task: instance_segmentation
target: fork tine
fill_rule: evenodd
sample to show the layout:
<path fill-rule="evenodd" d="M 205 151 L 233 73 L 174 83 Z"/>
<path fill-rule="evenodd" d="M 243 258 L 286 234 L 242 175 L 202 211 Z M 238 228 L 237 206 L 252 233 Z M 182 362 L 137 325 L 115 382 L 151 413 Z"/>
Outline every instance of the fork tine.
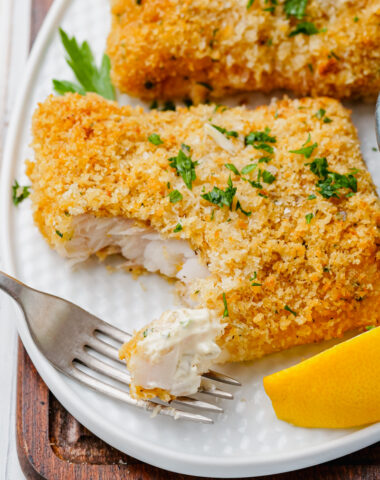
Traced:
<path fill-rule="evenodd" d="M 94 336 L 86 338 L 85 345 L 102 354 L 111 359 L 123 364 L 126 363 L 119 359 L 118 349 L 107 343 Z"/>
<path fill-rule="evenodd" d="M 102 321 L 101 320 L 99 324 L 96 329 L 96 330 L 106 335 L 119 342 L 123 343 L 127 342 L 131 339 L 132 335 L 106 322 Z"/>
<path fill-rule="evenodd" d="M 221 373 L 213 371 L 214 370 L 209 370 L 208 372 L 203 374 L 202 377 L 219 382 L 236 386 L 241 386 L 241 383 L 233 378 Z"/>
<path fill-rule="evenodd" d="M 232 393 L 218 389 L 219 388 L 209 387 L 201 384 L 201 386 L 199 390 L 198 389 L 198 393 L 200 393 L 217 397 L 217 398 L 221 398 L 231 400 L 234 398 Z"/>
<path fill-rule="evenodd" d="M 125 372 L 118 369 L 104 362 L 84 351 L 76 355 L 75 359 L 94 371 L 109 377 L 122 383 L 129 386 L 131 379 L 129 374 L 126 369 Z M 220 407 L 210 403 L 183 396 L 184 397 L 178 397 L 170 403 L 175 403 L 179 405 L 183 405 L 201 410 L 209 411 L 217 413 L 222 413 L 223 409 Z"/>
<path fill-rule="evenodd" d="M 143 409 L 153 413 L 170 416 L 176 419 L 190 420 L 195 422 L 212 424 L 214 422 L 211 418 L 201 415 L 176 409 L 170 406 L 162 405 L 146 400 L 138 400 L 131 397 L 128 392 L 124 391 L 106 383 L 105 383 L 73 366 L 69 371 L 64 372 L 83 383 L 92 389 L 123 402 Z"/>

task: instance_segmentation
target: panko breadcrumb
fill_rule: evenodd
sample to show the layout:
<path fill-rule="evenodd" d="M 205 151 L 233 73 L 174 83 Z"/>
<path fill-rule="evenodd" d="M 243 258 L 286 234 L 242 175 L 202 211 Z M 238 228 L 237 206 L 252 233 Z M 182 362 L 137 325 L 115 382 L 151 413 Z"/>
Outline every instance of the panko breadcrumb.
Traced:
<path fill-rule="evenodd" d="M 279 88 L 288 89 L 300 95 L 328 95 L 336 98 L 357 97 L 374 97 L 380 90 L 380 6 L 379 0 L 310 0 L 303 15 L 288 15 L 284 0 L 278 2 L 238 0 L 228 1 L 218 0 L 111 0 L 112 23 L 107 50 L 112 62 L 112 80 L 121 91 L 146 99 L 191 98 L 197 102 L 209 97 L 216 98 L 235 91 L 269 91 Z M 312 35 L 304 33 L 293 34 L 298 30 L 305 30 Z"/>
<path fill-rule="evenodd" d="M 51 96 L 36 109 L 33 121 L 34 162 L 28 162 L 27 172 L 32 182 L 32 198 L 35 222 L 50 245 L 56 249 L 73 241 L 73 219 L 82 214 L 133 219 L 156 230 L 163 238 L 187 240 L 209 270 L 210 276 L 182 285 L 182 293 L 225 318 L 228 323 L 219 344 L 225 352 L 224 361 L 247 360 L 294 346 L 341 336 L 346 330 L 380 323 L 379 225 L 380 221 L 379 199 L 361 156 L 356 130 L 350 119 L 350 113 L 338 101 L 327 98 L 290 100 L 286 98 L 252 110 L 204 105 L 167 112 L 144 112 L 141 108 L 121 107 L 96 95 L 67 94 L 62 97 Z M 339 191 L 339 198 L 323 198 L 316 184 L 319 178 L 308 163 L 325 157 L 330 171 L 357 178 L 357 193 L 345 187 Z M 177 156 L 181 148 L 191 156 L 195 173 L 191 191 L 170 163 L 170 159 Z M 236 191 L 231 208 L 216 205 L 202 198 L 216 187 L 226 192 L 231 182 Z M 251 137 L 272 137 L 266 142 L 250 142 L 244 139 L 252 131 Z M 183 197 L 172 204 L 170 193 L 177 190 Z M 154 132 L 162 142 L 156 145 L 147 139 Z M 254 188 L 259 176 L 262 188 Z M 293 149 L 305 153 L 290 153 Z"/>

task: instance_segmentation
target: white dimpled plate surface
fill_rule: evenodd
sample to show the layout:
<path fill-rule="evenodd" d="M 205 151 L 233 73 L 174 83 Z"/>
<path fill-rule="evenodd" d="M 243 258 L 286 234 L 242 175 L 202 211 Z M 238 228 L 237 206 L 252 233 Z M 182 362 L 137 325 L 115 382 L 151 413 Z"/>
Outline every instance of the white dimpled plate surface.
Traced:
<path fill-rule="evenodd" d="M 236 400 L 219 402 L 225 409 L 225 413 L 216 417 L 214 425 L 203 425 L 179 422 L 160 416 L 152 419 L 145 413 L 95 393 L 61 375 L 43 360 L 34 347 L 20 322 L 20 333 L 35 364 L 49 386 L 66 407 L 84 424 L 108 442 L 132 455 L 162 467 L 184 473 L 214 476 L 243 476 L 273 473 L 309 465 L 352 451 L 380 438 L 379 425 L 359 430 L 317 430 L 297 428 L 277 420 L 262 386 L 263 376 L 293 364 L 326 348 L 326 344 L 298 348 L 243 365 L 228 365 L 219 369 L 241 380 L 244 387 L 234 390 Z M 169 284 L 157 275 L 145 275 L 136 280 L 124 272 L 108 273 L 104 266 L 93 260 L 72 270 L 67 263 L 48 247 L 33 223 L 30 204 L 27 200 L 16 209 L 9 202 L 9 188 L 15 177 L 22 184 L 29 183 L 24 173 L 24 160 L 33 156 L 29 148 L 31 115 L 38 101 L 43 101 L 52 91 L 52 78 L 69 79 L 73 77 L 65 61 L 57 30 L 59 25 L 80 40 L 88 39 L 99 60 L 103 51 L 109 26 L 109 6 L 107 0 L 59 0 L 50 18 L 51 33 L 45 27 L 45 39 L 39 42 L 40 58 L 29 72 L 28 84 L 29 90 L 19 111 L 19 118 L 14 119 L 9 141 L 13 146 L 8 145 L 3 182 L 3 244 L 9 272 L 34 287 L 69 299 L 109 322 L 131 331 L 150 321 L 163 311 L 178 303 Z M 354 121 L 359 130 L 363 154 L 376 184 L 380 185 L 379 153 L 372 151 L 376 144 L 373 122 L 373 105 L 352 105 Z M 270 96 L 252 95 L 251 105 L 270 102 Z M 141 103 L 122 95 L 120 101 L 133 104 Z M 239 100 L 235 98 L 231 104 L 237 104 Z"/>

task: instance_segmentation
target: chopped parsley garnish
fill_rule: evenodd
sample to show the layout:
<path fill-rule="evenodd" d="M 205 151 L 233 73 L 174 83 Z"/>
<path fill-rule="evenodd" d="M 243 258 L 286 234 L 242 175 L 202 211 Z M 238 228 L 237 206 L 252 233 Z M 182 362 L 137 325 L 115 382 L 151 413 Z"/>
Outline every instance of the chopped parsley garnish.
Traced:
<path fill-rule="evenodd" d="M 223 318 L 225 317 L 229 317 L 229 314 L 227 302 L 225 293 L 223 291 L 223 299 L 224 307 Z"/>
<path fill-rule="evenodd" d="M 268 196 L 260 192 L 259 191 L 258 195 L 264 198 L 268 198 Z"/>
<path fill-rule="evenodd" d="M 307 65 L 311 73 L 315 72 L 314 71 L 313 65 L 310 63 L 307 64 Z"/>
<path fill-rule="evenodd" d="M 223 165 L 237 175 L 240 176 L 240 173 L 236 167 L 236 166 L 231 163 L 228 163 Z M 243 174 L 243 171 L 242 172 Z"/>
<path fill-rule="evenodd" d="M 227 137 L 233 137 L 237 138 L 238 137 L 238 133 L 235 131 L 226 131 L 228 130 L 224 128 L 216 125 L 215 124 L 211 124 L 211 126 Z"/>
<path fill-rule="evenodd" d="M 371 330 L 377 327 L 374 325 L 368 325 L 370 326 L 366 326 L 365 329 L 367 331 Z"/>
<path fill-rule="evenodd" d="M 255 0 L 248 0 L 246 7 L 248 9 L 253 5 L 254 1 Z"/>
<path fill-rule="evenodd" d="M 354 20 L 355 23 L 359 21 L 359 18 L 356 16 L 355 15 Z"/>
<path fill-rule="evenodd" d="M 174 204 L 182 200 L 183 197 L 182 194 L 176 189 L 171 192 L 170 192 L 169 196 L 170 202 Z"/>
<path fill-rule="evenodd" d="M 328 164 L 327 160 L 324 156 L 323 158 L 316 158 L 311 162 L 304 164 L 311 167 L 310 168 L 310 169 L 314 174 L 323 179 L 327 177 L 328 171 Z"/>
<path fill-rule="evenodd" d="M 256 145 L 253 145 L 253 149 L 254 148 L 258 150 L 263 150 L 269 153 L 273 153 L 274 151 L 273 147 L 269 145 L 266 143 L 260 143 Z"/>
<path fill-rule="evenodd" d="M 181 224 L 179 222 L 174 229 L 173 232 L 175 233 L 181 231 L 183 228 Z"/>
<path fill-rule="evenodd" d="M 148 139 L 152 144 L 157 145 L 163 144 L 163 142 L 160 137 L 161 136 L 155 133 L 152 133 L 152 134 L 148 136 Z"/>
<path fill-rule="evenodd" d="M 101 64 L 99 70 L 96 65 L 93 54 L 89 45 L 86 41 L 79 45 L 75 37 L 70 38 L 63 29 L 59 29 L 61 40 L 67 54 L 66 60 L 73 72 L 76 78 L 79 83 L 58 80 L 54 79 L 53 84 L 54 89 L 60 96 L 68 92 L 76 92 L 83 96 L 87 92 L 95 92 L 107 99 L 111 100 L 115 100 L 115 92 L 110 77 L 110 72 L 111 64 L 108 55 L 103 55 Z"/>
<path fill-rule="evenodd" d="M 274 13 L 275 9 L 275 7 L 273 6 L 265 8 L 264 7 L 263 11 L 268 11 L 266 12 Z"/>
<path fill-rule="evenodd" d="M 261 183 L 257 181 L 252 181 L 248 179 L 243 179 L 249 182 L 253 188 L 262 189 L 263 187 Z"/>
<path fill-rule="evenodd" d="M 325 116 L 326 112 L 325 109 L 321 108 L 320 108 L 315 115 L 315 117 L 323 121 L 323 123 L 331 123 L 332 121 L 332 119 L 328 117 Z"/>
<path fill-rule="evenodd" d="M 183 98 L 183 102 L 186 107 L 189 108 L 193 105 L 193 101 L 189 98 L 185 98 L 184 100 Z"/>
<path fill-rule="evenodd" d="M 286 306 L 285 304 L 284 309 L 292 314 L 292 315 L 297 316 L 298 314 L 298 313 L 294 311 L 287 305 Z"/>
<path fill-rule="evenodd" d="M 376 152 L 377 150 L 377 148 L 376 147 L 372 147 L 372 151 Z"/>
<path fill-rule="evenodd" d="M 263 170 L 261 175 L 264 182 L 268 184 L 269 184 L 273 183 L 276 178 L 275 176 L 268 171 L 267 170 Z"/>
<path fill-rule="evenodd" d="M 311 221 L 314 216 L 314 214 L 313 213 L 309 213 L 305 215 L 306 223 L 309 224 L 310 224 Z"/>
<path fill-rule="evenodd" d="M 285 0 L 284 6 L 284 10 L 288 17 L 293 16 L 298 19 L 302 19 L 304 17 L 307 5 L 308 0 Z"/>
<path fill-rule="evenodd" d="M 257 282 L 254 282 L 250 285 L 253 286 L 262 286 L 262 284 Z"/>
<path fill-rule="evenodd" d="M 249 164 L 242 168 L 241 173 L 241 174 L 245 174 L 244 175 L 249 173 L 257 167 L 257 164 L 255 163 L 251 164 Z"/>
<path fill-rule="evenodd" d="M 145 331 L 144 329 L 143 335 L 144 339 L 148 334 L 148 329 L 146 329 Z"/>
<path fill-rule="evenodd" d="M 289 37 L 292 37 L 298 34 L 304 34 L 310 36 L 316 34 L 317 34 L 321 31 L 317 29 L 317 28 L 314 23 L 305 21 L 306 22 L 301 22 L 296 25 L 295 29 L 288 34 Z"/>
<path fill-rule="evenodd" d="M 239 210 L 245 215 L 248 216 L 250 216 L 252 212 L 250 211 L 245 211 L 242 207 L 239 200 L 238 200 L 236 204 L 236 208 L 235 209 L 236 211 Z"/>
<path fill-rule="evenodd" d="M 268 163 L 272 160 L 271 159 L 270 157 L 264 157 L 260 158 L 258 162 L 261 163 Z"/>
<path fill-rule="evenodd" d="M 215 186 L 212 191 L 201 195 L 202 198 L 220 207 L 227 206 L 231 211 L 234 197 L 237 190 L 233 185 L 231 178 L 229 175 L 227 190 L 223 190 Z"/>
<path fill-rule="evenodd" d="M 213 87 L 209 84 L 205 82 L 196 82 L 200 85 L 204 87 L 210 91 L 213 91 Z"/>
<path fill-rule="evenodd" d="M 269 136 L 270 130 L 267 126 L 264 131 L 258 131 L 250 132 L 245 138 L 245 145 L 252 145 L 256 142 L 261 142 L 276 143 L 276 138 L 273 136 Z"/>
<path fill-rule="evenodd" d="M 253 276 L 248 280 L 252 281 L 255 280 L 257 277 L 257 273 L 255 270 Z"/>
<path fill-rule="evenodd" d="M 318 145 L 317 143 L 313 143 L 312 145 L 296 150 L 291 150 L 290 153 L 294 153 L 303 155 L 307 158 L 310 158 L 314 150 Z"/>
<path fill-rule="evenodd" d="M 159 108 L 158 107 L 158 102 L 157 100 L 153 100 L 149 107 L 150 110 L 155 109 Z"/>
<path fill-rule="evenodd" d="M 30 195 L 30 186 L 20 186 L 17 181 L 16 179 L 12 187 L 12 199 L 15 206 L 17 206 Z"/>
<path fill-rule="evenodd" d="M 334 58 L 339 61 L 341 60 L 339 56 L 332 50 L 331 50 L 329 55 L 328 56 L 329 60 L 330 58 Z"/>
<path fill-rule="evenodd" d="M 328 165 L 327 160 L 324 156 L 323 158 L 317 158 L 312 162 L 305 164 L 310 166 L 310 170 L 320 178 L 316 185 L 319 189 L 318 193 L 319 193 L 325 198 L 341 198 L 338 194 L 339 189 L 344 188 L 350 189 L 352 191 L 345 196 L 348 197 L 352 197 L 357 191 L 357 180 L 353 175 L 358 172 L 354 169 L 352 173 L 344 175 L 328 170 Z"/>
<path fill-rule="evenodd" d="M 316 195 L 312 194 L 310 195 L 309 195 L 307 199 L 310 200 L 316 199 Z"/>
<path fill-rule="evenodd" d="M 187 145 L 183 144 L 182 145 L 177 156 L 169 158 L 169 162 L 170 166 L 176 170 L 178 176 L 182 177 L 187 187 L 192 191 L 192 182 L 196 179 L 195 166 L 197 166 L 199 162 L 192 162 L 190 154 L 189 156 L 190 149 Z"/>
<path fill-rule="evenodd" d="M 59 230 L 55 230 L 55 232 L 61 239 L 63 236 L 63 232 L 62 234 Z"/>

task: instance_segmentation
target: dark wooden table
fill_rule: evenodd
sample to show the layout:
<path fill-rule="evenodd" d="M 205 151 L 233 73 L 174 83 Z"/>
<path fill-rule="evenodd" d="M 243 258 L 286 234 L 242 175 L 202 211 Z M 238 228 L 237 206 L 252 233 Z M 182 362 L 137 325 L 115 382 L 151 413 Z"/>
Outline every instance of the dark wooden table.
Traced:
<path fill-rule="evenodd" d="M 196 480 L 196 477 L 175 474 L 147 465 L 112 448 L 96 437 L 76 421 L 60 404 L 49 391 L 37 372 L 20 341 L 18 359 L 17 418 L 17 448 L 22 469 L 28 479 L 65 480 L 77 479 L 84 480 L 120 480 Z M 380 480 L 380 442 L 378 444 L 342 458 L 319 466 L 284 474 L 260 477 L 265 480 Z M 32 43 L 53 0 L 32 0 L 32 14 L 31 43 Z"/>

